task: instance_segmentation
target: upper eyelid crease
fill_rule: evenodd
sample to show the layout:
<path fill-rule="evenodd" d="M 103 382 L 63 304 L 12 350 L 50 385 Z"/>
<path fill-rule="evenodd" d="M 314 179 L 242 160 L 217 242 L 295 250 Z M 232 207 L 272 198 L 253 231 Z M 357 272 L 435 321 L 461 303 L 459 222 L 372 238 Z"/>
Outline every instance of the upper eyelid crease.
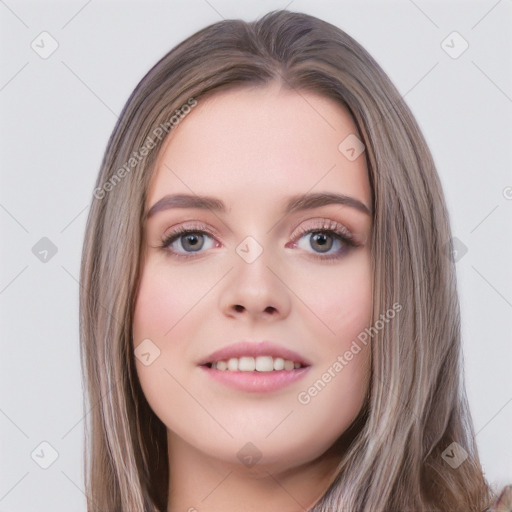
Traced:
<path fill-rule="evenodd" d="M 327 217 L 316 217 L 314 218 L 306 219 L 293 229 L 294 234 L 294 238 L 311 232 L 318 231 L 330 232 L 334 233 L 339 232 L 340 234 L 350 238 L 356 238 L 355 232 L 344 223 Z M 181 223 L 164 231 L 163 237 L 167 239 L 173 236 L 179 237 L 181 235 L 188 232 L 200 232 L 218 238 L 223 238 L 218 230 L 201 221 L 189 220 Z"/>

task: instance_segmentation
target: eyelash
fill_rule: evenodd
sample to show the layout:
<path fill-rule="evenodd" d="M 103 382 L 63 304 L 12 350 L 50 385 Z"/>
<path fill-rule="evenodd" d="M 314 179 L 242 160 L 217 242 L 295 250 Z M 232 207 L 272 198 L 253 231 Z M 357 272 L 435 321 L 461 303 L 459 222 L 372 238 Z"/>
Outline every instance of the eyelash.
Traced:
<path fill-rule="evenodd" d="M 320 254 L 309 253 L 311 257 L 322 261 L 337 260 L 341 258 L 352 249 L 360 246 L 350 231 L 340 223 L 326 219 L 323 219 L 320 225 L 313 227 L 300 227 L 296 236 L 294 237 L 293 242 L 295 243 L 307 234 L 319 233 L 326 234 L 339 240 L 346 247 L 339 250 L 335 255 L 327 256 L 323 256 Z M 213 238 L 217 236 L 203 225 L 197 224 L 186 228 L 180 227 L 172 230 L 170 234 L 165 237 L 159 247 L 164 250 L 173 257 L 181 259 L 188 259 L 196 257 L 195 253 L 183 254 L 172 251 L 169 247 L 174 241 L 187 234 L 205 234 Z"/>

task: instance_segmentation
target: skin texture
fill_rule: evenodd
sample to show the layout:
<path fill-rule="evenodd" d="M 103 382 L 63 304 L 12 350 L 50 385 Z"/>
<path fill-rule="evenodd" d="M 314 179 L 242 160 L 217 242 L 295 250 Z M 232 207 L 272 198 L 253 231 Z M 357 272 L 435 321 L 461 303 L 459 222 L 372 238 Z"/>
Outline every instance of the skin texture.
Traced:
<path fill-rule="evenodd" d="M 345 205 L 333 204 L 284 216 L 283 209 L 288 196 L 309 192 L 335 192 L 353 197 L 371 207 L 371 192 L 364 155 L 350 162 L 337 147 L 349 135 L 358 133 L 348 112 L 332 100 L 310 93 L 289 91 L 276 84 L 220 92 L 200 101 L 190 114 L 171 132 L 161 150 L 147 196 L 147 208 L 167 194 L 185 193 L 213 196 L 227 203 L 226 214 L 196 209 L 168 209 L 151 216 L 144 227 L 144 256 L 133 327 L 134 349 L 147 337 L 160 349 L 160 355 L 148 367 L 136 360 L 139 382 L 152 409 L 167 427 L 170 468 L 169 510 L 248 511 L 290 512 L 310 506 L 324 491 L 339 455 L 329 449 L 361 410 L 369 384 L 370 348 L 366 344 L 307 405 L 297 398 L 325 373 L 370 323 L 372 306 L 370 243 L 372 216 Z M 216 349 L 241 340 L 271 340 L 304 356 L 313 364 L 306 377 L 280 390 L 263 394 L 238 391 L 212 380 L 197 364 Z M 361 245 L 347 250 L 337 259 L 320 259 L 337 254 L 346 243 L 327 237 L 327 255 L 313 240 L 311 231 L 321 231 L 324 218 L 344 225 Z M 202 248 L 195 253 L 183 235 L 167 248 L 160 248 L 171 227 L 197 227 L 214 231 L 215 236 L 205 235 Z M 248 235 L 256 239 L 263 251 L 256 260 L 248 264 L 235 250 Z M 243 464 L 237 455 L 249 441 L 256 447 L 261 458 L 251 468 Z M 177 253 L 193 255 L 188 260 L 171 256 L 172 247 Z M 311 232 L 302 235 L 297 230 L 301 225 Z"/>

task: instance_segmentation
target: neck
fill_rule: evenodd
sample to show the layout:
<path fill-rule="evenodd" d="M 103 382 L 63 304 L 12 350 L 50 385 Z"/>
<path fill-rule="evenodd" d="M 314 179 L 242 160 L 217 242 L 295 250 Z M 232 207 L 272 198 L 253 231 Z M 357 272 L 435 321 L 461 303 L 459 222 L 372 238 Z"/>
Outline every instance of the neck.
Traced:
<path fill-rule="evenodd" d="M 286 467 L 281 463 L 269 465 L 256 464 L 250 467 L 213 458 L 168 433 L 169 461 L 169 483 L 168 512 L 241 512 L 259 512 L 263 509 L 267 512 L 294 512 L 308 510 L 320 499 L 331 483 L 340 457 L 339 445 L 334 446 L 316 459 L 298 466 Z"/>

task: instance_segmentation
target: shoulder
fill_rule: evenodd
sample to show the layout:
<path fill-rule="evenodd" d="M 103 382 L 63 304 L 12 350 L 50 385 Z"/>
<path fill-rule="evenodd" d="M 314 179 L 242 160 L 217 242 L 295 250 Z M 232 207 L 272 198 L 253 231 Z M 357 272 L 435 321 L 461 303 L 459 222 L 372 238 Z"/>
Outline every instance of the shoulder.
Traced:
<path fill-rule="evenodd" d="M 501 489 L 498 496 L 490 508 L 483 512 L 512 512 L 512 485 L 507 485 Z"/>

